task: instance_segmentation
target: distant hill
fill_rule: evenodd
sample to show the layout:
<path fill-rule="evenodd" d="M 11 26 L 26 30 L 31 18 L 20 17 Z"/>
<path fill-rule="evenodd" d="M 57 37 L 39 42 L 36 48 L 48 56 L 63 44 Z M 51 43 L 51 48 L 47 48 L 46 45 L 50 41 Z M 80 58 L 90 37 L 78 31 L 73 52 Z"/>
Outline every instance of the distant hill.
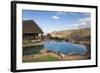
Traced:
<path fill-rule="evenodd" d="M 50 33 L 52 37 L 62 38 L 66 39 L 70 39 L 77 40 L 77 39 L 82 40 L 90 40 L 90 28 L 86 28 L 82 29 L 68 30 L 58 31 L 52 32 Z"/>

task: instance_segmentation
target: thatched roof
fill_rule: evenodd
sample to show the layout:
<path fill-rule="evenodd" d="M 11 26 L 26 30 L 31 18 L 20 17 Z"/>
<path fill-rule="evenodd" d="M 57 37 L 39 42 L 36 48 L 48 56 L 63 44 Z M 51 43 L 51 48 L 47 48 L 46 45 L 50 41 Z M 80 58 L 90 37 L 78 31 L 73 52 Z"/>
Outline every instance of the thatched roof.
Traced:
<path fill-rule="evenodd" d="M 32 20 L 24 20 L 23 23 L 23 33 L 43 33 L 43 32 L 39 26 Z"/>

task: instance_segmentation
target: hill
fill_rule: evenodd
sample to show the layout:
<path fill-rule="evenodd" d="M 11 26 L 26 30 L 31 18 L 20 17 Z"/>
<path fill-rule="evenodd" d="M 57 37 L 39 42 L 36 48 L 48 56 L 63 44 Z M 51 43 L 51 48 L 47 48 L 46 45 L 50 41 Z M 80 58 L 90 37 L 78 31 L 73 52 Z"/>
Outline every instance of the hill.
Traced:
<path fill-rule="evenodd" d="M 88 40 L 86 41 L 90 40 L 90 34 L 91 36 L 90 32 L 90 28 L 86 28 L 82 29 L 68 30 L 58 31 L 52 32 L 50 33 L 53 39 L 54 38 L 56 37 L 57 38 L 61 38 L 66 40 L 66 39 L 79 40 Z"/>

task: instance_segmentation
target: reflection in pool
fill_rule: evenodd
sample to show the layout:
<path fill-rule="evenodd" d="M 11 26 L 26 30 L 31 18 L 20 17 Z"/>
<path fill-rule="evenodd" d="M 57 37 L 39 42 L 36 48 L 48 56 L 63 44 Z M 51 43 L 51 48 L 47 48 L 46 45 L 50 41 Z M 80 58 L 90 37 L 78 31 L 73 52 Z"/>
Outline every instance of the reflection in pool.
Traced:
<path fill-rule="evenodd" d="M 40 52 L 40 50 L 45 49 L 51 50 L 51 51 L 59 53 L 68 54 L 82 54 L 86 53 L 87 49 L 85 47 L 75 44 L 74 44 L 67 42 L 62 41 L 64 42 L 59 41 L 61 42 L 53 41 L 45 41 L 43 45 L 39 46 L 38 46 L 24 47 L 23 51 L 23 55 L 27 55 L 36 54 Z"/>

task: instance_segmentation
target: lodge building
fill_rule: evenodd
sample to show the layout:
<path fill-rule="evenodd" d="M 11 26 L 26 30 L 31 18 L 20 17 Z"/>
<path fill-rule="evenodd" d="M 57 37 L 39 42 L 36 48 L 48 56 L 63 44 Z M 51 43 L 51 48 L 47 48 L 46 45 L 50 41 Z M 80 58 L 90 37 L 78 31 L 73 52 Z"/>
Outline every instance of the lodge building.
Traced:
<path fill-rule="evenodd" d="M 43 37 L 43 32 L 41 28 L 32 20 L 25 20 L 21 23 L 23 23 L 23 40 L 29 40 L 42 39 Z"/>

